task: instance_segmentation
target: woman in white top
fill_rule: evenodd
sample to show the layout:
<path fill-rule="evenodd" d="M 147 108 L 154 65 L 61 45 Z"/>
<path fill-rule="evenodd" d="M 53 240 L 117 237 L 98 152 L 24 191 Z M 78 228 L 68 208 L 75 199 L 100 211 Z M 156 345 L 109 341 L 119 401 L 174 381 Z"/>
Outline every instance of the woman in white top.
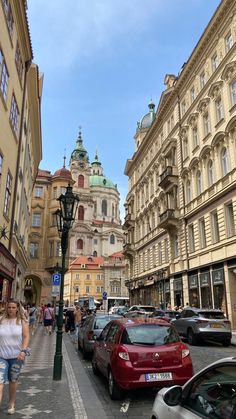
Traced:
<path fill-rule="evenodd" d="M 12 415 L 15 411 L 15 404 L 17 385 L 18 380 L 21 368 L 25 360 L 25 356 L 28 355 L 29 333 L 29 328 L 28 321 L 25 316 L 23 308 L 19 302 L 12 299 L 7 303 L 4 313 L 0 316 L 0 402 L 1 404 L 3 393 L 3 388 L 5 383 L 9 382 L 9 401 L 7 413 Z"/>

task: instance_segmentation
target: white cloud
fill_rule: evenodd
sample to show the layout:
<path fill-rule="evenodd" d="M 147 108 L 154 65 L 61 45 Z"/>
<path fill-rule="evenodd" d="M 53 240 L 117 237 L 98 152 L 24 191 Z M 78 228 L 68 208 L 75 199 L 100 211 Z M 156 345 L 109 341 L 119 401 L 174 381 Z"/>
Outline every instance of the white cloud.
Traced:
<path fill-rule="evenodd" d="M 79 59 L 90 59 L 94 54 L 101 53 L 102 49 L 111 47 L 112 43 L 119 37 L 129 39 L 137 32 L 143 31 L 160 9 L 160 4 L 164 5 L 162 0 L 90 0 L 28 0 L 28 11 L 30 28 L 31 28 L 33 46 L 35 50 L 35 60 L 41 65 L 46 62 L 49 69 L 55 68 L 58 64 L 60 68 L 70 66 Z"/>

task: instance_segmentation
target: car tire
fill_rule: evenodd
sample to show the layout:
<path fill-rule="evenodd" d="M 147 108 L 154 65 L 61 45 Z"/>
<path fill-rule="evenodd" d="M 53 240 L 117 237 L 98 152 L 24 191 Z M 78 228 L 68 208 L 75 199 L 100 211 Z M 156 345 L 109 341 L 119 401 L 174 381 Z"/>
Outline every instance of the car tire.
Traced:
<path fill-rule="evenodd" d="M 113 400 L 120 400 L 122 397 L 123 393 L 122 389 L 118 386 L 113 377 L 113 375 L 111 369 L 110 369 L 108 373 L 108 386 L 110 398 Z"/>
<path fill-rule="evenodd" d="M 227 339 L 227 340 L 222 341 L 222 345 L 225 347 L 229 347 L 231 343 L 231 339 Z"/>
<path fill-rule="evenodd" d="M 188 343 L 193 346 L 197 344 L 197 338 L 192 329 L 188 329 L 187 335 Z"/>

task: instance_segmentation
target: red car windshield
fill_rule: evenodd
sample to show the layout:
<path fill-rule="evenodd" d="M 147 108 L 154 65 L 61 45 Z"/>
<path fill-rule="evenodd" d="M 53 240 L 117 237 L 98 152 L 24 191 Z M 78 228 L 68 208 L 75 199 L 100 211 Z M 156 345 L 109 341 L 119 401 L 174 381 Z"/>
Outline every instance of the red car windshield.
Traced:
<path fill-rule="evenodd" d="M 150 345 L 157 346 L 162 345 L 179 342 L 180 339 L 174 328 L 165 326 L 153 325 L 140 325 L 132 327 L 128 327 L 122 334 L 121 343 L 124 344 L 131 344 Z"/>

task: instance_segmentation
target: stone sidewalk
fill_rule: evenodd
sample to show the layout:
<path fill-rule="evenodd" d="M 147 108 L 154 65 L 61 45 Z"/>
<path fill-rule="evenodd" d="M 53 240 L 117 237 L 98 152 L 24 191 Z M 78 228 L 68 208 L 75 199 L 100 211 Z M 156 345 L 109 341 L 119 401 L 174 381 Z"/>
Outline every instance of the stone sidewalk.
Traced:
<path fill-rule="evenodd" d="M 16 410 L 13 416 L 16 419 L 93 419 L 106 419 L 107 416 L 94 390 L 78 356 L 75 356 L 75 346 L 70 336 L 63 334 L 63 364 L 62 377 L 61 381 L 52 381 L 56 338 L 56 332 L 49 336 L 44 334 L 43 326 L 39 325 L 35 335 L 30 342 L 31 354 L 28 358 L 20 377 L 20 383 L 17 394 Z M 7 404 L 7 385 L 4 390 L 4 396 L 2 405 L 0 409 L 0 419 L 9 418 L 6 412 Z"/>

